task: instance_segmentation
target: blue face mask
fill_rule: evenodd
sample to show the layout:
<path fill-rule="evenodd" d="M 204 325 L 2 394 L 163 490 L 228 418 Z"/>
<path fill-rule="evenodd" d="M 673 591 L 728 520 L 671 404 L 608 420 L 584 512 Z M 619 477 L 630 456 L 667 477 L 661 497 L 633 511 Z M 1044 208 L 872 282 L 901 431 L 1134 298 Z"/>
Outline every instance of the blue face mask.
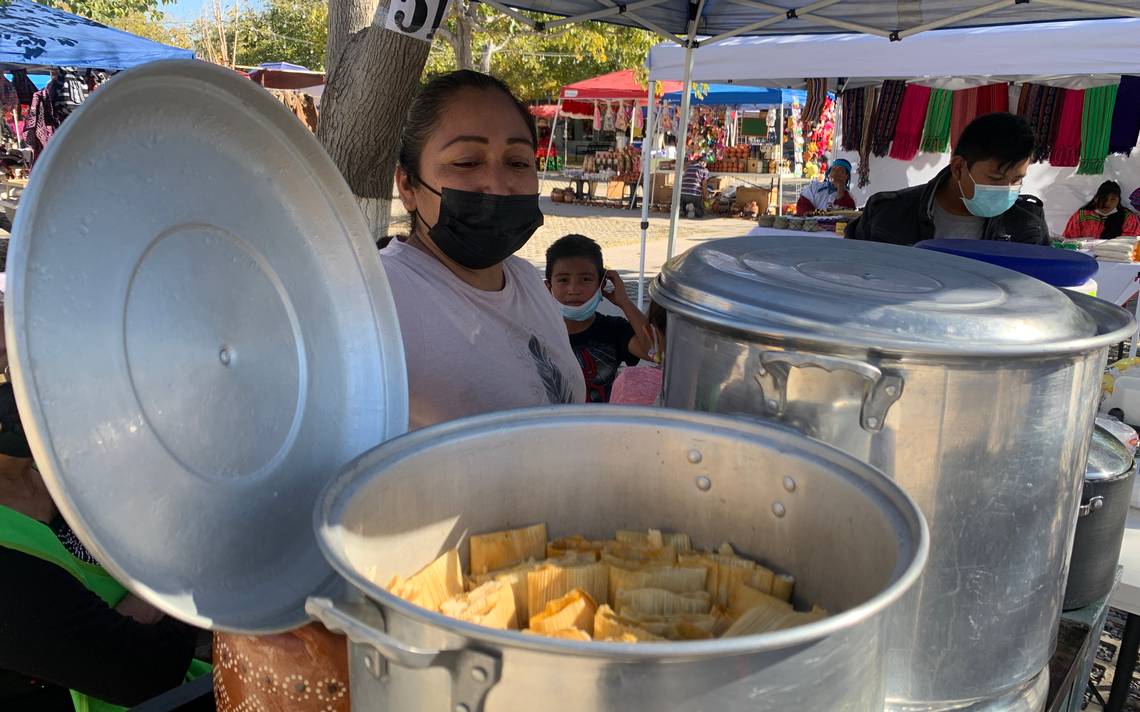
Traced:
<path fill-rule="evenodd" d="M 593 316 L 602 299 L 602 291 L 599 287 L 591 299 L 578 306 L 572 306 L 560 304 L 560 308 L 563 318 L 570 321 L 585 321 Z"/>
<path fill-rule="evenodd" d="M 975 182 L 971 174 L 970 178 L 974 185 L 974 198 L 965 199 L 959 179 L 959 187 L 963 202 L 968 211 L 975 216 L 985 218 L 992 218 L 1002 214 L 1014 205 L 1019 196 L 1021 186 L 998 186 L 980 185 Z"/>

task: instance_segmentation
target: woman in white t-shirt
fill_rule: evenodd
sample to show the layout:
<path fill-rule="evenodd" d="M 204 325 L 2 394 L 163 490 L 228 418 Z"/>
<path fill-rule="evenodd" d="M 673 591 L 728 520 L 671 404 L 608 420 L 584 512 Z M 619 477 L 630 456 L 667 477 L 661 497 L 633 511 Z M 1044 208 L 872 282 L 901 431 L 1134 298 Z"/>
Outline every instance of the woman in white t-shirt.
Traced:
<path fill-rule="evenodd" d="M 396 182 L 401 201 L 413 219 L 409 238 L 391 243 L 379 253 L 394 295 L 407 361 L 412 429 L 479 413 L 529 406 L 584 402 L 585 386 L 559 310 L 535 267 L 514 255 L 542 224 L 535 157 L 536 133 L 527 110 L 498 79 L 472 71 L 457 71 L 428 82 L 411 105 L 401 139 Z"/>

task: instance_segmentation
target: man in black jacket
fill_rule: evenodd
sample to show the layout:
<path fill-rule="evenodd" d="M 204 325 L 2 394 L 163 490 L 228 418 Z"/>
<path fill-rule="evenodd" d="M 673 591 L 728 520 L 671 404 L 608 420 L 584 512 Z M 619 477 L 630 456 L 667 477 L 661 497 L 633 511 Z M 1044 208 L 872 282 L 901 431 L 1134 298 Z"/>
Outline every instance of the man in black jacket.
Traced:
<path fill-rule="evenodd" d="M 928 239 L 974 239 L 1001 240 L 1042 245 L 1050 244 L 1050 236 L 1041 201 L 1034 196 L 1018 194 L 1029 166 L 1034 146 L 1033 131 L 1025 120 L 1010 113 L 994 113 L 977 118 L 965 128 L 956 146 L 950 165 L 927 184 L 898 191 L 879 192 L 869 199 L 861 216 L 850 223 L 845 232 L 846 238 L 909 245 Z"/>

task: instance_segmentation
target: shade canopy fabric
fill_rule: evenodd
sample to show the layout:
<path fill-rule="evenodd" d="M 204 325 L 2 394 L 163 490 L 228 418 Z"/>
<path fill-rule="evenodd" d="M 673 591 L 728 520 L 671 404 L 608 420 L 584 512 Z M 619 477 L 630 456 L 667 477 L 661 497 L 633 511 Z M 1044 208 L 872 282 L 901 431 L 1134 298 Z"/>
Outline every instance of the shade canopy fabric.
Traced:
<path fill-rule="evenodd" d="M 777 37 L 739 37 L 695 49 L 692 81 L 734 80 L 777 85 L 802 81 L 802 77 L 892 78 L 909 79 L 946 76 L 1007 78 L 1089 74 L 1094 75 L 1137 73 L 1140 69 L 1140 19 L 1110 19 L 931 31 L 897 42 L 862 34 L 800 35 Z M 678 79 L 684 76 L 686 49 L 666 41 L 651 48 L 648 60 L 651 79 Z"/>
<path fill-rule="evenodd" d="M 645 100 L 647 96 L 647 88 L 638 82 L 634 69 L 628 69 L 607 74 L 573 83 L 562 87 L 560 93 L 561 98 L 580 101 L 600 99 L 604 100 L 635 99 Z M 664 91 L 680 91 L 681 81 L 665 82 Z"/>
<path fill-rule="evenodd" d="M 322 72 L 312 71 L 302 66 L 283 62 L 264 63 L 249 71 L 248 77 L 265 88 L 298 90 L 323 85 L 325 81 L 325 76 Z"/>
<path fill-rule="evenodd" d="M 539 119 L 552 120 L 558 115 L 558 104 L 546 104 L 542 105 L 532 105 L 527 108 L 531 115 Z"/>
<path fill-rule="evenodd" d="M 9 0 L 0 5 L 0 65 L 8 68 L 21 67 L 36 69 L 66 66 L 111 70 L 120 70 L 154 61 L 170 59 L 193 59 L 194 51 L 165 45 L 115 29 L 76 15 L 25 0 Z"/>
<path fill-rule="evenodd" d="M 926 30 L 944 27 L 974 27 L 1046 22 L 1075 19 L 1099 19 L 1140 16 L 1136 0 L 1088 0 L 1081 2 L 1054 0 L 1003 3 L 992 0 L 766 0 L 762 2 L 747 2 L 740 0 L 642 0 L 625 3 L 612 3 L 595 0 L 483 0 L 491 5 L 551 13 L 567 19 L 545 23 L 545 29 L 556 29 L 562 25 L 589 19 L 654 30 L 660 34 L 720 36 L 733 35 L 784 35 L 853 32 L 886 36 L 908 37 Z"/>
<path fill-rule="evenodd" d="M 707 91 L 698 97 L 695 92 L 692 97 L 693 104 L 721 106 L 777 106 L 789 104 L 796 100 L 802 103 L 806 102 L 806 91 L 774 88 L 765 88 L 733 84 L 710 84 Z M 667 93 L 663 98 L 665 104 L 679 104 L 683 96 L 681 91 Z"/>

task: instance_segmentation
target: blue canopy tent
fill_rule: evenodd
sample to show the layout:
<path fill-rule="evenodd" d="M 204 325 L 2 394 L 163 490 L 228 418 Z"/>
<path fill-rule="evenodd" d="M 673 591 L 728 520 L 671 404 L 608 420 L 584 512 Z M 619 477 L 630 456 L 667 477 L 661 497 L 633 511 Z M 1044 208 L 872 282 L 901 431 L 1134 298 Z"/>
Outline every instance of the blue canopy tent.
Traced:
<path fill-rule="evenodd" d="M 118 71 L 149 62 L 168 59 L 193 59 L 196 54 L 191 50 L 171 47 L 106 26 L 86 18 L 25 0 L 10 0 L 0 6 L 0 67 L 43 71 L 55 67 L 67 66 Z"/>
<path fill-rule="evenodd" d="M 801 103 L 806 102 L 806 91 L 800 90 L 756 87 L 728 84 L 709 84 L 708 91 L 698 96 L 695 92 L 690 99 L 695 104 L 731 106 L 750 106 L 765 107 L 787 105 L 797 100 Z M 667 104 L 680 104 L 683 95 L 680 90 L 663 95 L 663 102 Z"/>

